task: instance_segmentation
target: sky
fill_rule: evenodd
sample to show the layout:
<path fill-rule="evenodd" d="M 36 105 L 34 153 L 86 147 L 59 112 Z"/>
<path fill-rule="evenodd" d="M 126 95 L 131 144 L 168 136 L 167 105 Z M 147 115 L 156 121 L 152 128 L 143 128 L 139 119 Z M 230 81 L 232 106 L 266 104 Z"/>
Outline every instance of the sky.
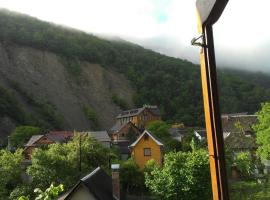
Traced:
<path fill-rule="evenodd" d="M 46 21 L 67 26 L 104 36 L 116 36 L 154 50 L 167 55 L 184 59 L 197 63 L 199 62 L 199 48 L 190 45 L 191 39 L 199 35 L 197 31 L 195 0 L 0 0 L 0 7 L 30 15 Z M 227 6 L 219 21 L 213 26 L 217 65 L 220 67 L 229 67 L 238 68 L 256 71 L 270 72 L 270 29 L 268 26 L 270 15 L 269 9 L 270 5 L 270 0 L 230 0 Z"/>

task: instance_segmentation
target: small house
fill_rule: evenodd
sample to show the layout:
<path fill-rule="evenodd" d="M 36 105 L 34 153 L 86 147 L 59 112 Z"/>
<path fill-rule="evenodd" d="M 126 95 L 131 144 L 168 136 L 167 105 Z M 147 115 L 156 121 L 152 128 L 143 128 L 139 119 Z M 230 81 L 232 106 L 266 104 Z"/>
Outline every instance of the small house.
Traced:
<path fill-rule="evenodd" d="M 99 167 L 78 181 L 78 183 L 70 190 L 66 193 L 59 197 L 58 200 L 120 200 L 120 198 L 119 173 L 116 177 L 113 173 L 113 178 L 109 176 L 106 172 Z"/>
<path fill-rule="evenodd" d="M 163 144 L 147 130 L 145 130 L 136 141 L 129 146 L 131 150 L 131 155 L 140 168 L 144 168 L 144 167 L 147 162 L 148 161 L 152 159 L 156 161 L 157 164 L 162 165 L 163 161 Z"/>
<path fill-rule="evenodd" d="M 26 160 L 31 160 L 32 153 L 35 148 L 55 143 L 62 143 L 67 142 L 72 139 L 73 135 L 73 132 L 67 131 L 52 131 L 44 135 L 33 135 L 29 140 L 25 146 L 24 151 L 23 149 L 23 154 Z"/>
<path fill-rule="evenodd" d="M 134 125 L 131 121 L 128 122 L 124 124 L 121 124 L 118 122 L 111 128 L 110 133 L 111 140 L 114 142 L 123 141 L 129 141 L 131 140 L 133 142 L 138 138 L 141 133 L 141 132 L 138 127 Z"/>

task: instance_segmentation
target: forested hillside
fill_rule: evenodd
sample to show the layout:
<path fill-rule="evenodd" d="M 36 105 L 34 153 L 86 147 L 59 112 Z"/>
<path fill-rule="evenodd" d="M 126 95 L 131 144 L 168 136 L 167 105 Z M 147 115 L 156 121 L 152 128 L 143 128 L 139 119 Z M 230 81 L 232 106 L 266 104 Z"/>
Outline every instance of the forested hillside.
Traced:
<path fill-rule="evenodd" d="M 107 40 L 79 31 L 70 29 L 45 22 L 23 15 L 15 14 L 5 10 L 0 11 L 0 42 L 5 46 L 19 45 L 29 47 L 43 51 L 55 53 L 64 59 L 65 66 L 67 72 L 77 79 L 76 83 L 80 85 L 83 71 L 81 67 L 78 63 L 86 61 L 93 64 L 100 64 L 106 70 L 112 70 L 125 75 L 128 80 L 130 85 L 135 89 L 134 101 L 136 106 L 140 106 L 144 104 L 157 104 L 161 109 L 163 118 L 167 120 L 183 122 L 187 125 L 203 125 L 203 110 L 199 66 L 187 61 L 166 56 L 160 54 L 143 48 L 137 45 L 121 40 Z M 220 69 L 218 71 L 220 92 L 221 108 L 222 112 L 226 113 L 237 112 L 248 112 L 252 113 L 258 110 L 260 103 L 270 99 L 270 76 L 262 74 Z M 27 123 L 27 121 L 17 117 L 8 109 L 14 105 L 13 109 L 17 109 L 16 113 L 21 112 L 17 100 L 12 101 L 8 101 L 10 94 L 5 91 L 0 97 L 0 116 L 8 116 L 20 123 Z"/>

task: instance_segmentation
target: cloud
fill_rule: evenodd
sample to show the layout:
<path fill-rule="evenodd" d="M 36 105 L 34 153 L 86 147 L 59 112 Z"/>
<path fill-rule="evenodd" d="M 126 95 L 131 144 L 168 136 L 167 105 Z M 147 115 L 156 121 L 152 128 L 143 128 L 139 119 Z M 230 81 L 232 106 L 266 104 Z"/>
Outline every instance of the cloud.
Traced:
<path fill-rule="evenodd" d="M 190 42 L 193 37 L 198 36 L 197 29 L 195 0 L 75 0 L 0 0 L 0 7 L 2 7 L 28 14 L 43 20 L 61 24 L 93 33 L 117 36 L 130 41 L 171 56 L 187 59 L 198 64 L 199 58 L 199 49 L 190 45 Z M 219 66 L 233 66 L 246 69 L 257 70 L 270 71 L 268 57 L 270 38 L 270 28 L 267 27 L 270 14 L 268 11 L 270 4 L 269 0 L 238 0 L 229 2 L 221 18 L 214 27 L 214 36 L 217 62 Z"/>

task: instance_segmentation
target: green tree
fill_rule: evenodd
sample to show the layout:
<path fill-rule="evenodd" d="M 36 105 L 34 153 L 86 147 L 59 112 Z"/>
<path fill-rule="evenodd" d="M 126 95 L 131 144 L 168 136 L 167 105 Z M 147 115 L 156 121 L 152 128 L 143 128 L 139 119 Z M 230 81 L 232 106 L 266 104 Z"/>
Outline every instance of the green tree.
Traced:
<path fill-rule="evenodd" d="M 145 188 L 144 181 L 144 175 L 143 173 L 133 159 L 128 159 L 121 164 L 120 173 L 120 182 L 123 190 L 130 194 L 131 193 L 141 193 L 144 189 Z"/>
<path fill-rule="evenodd" d="M 146 128 L 152 133 L 159 138 L 163 138 L 170 137 L 169 131 L 170 125 L 163 121 L 153 121 L 148 124 Z"/>
<path fill-rule="evenodd" d="M 41 134 L 42 132 L 42 131 L 39 127 L 27 126 L 19 126 L 11 133 L 10 138 L 11 142 L 13 147 L 20 148 L 22 148 L 31 137 L 31 136 Z"/>
<path fill-rule="evenodd" d="M 266 102 L 268 103 L 263 103 L 261 106 L 261 110 L 257 112 L 258 119 L 258 123 L 256 125 L 252 126 L 256 133 L 256 141 L 259 146 L 257 150 L 257 153 L 259 157 L 263 160 L 269 160 L 270 158 L 270 102 Z"/>
<path fill-rule="evenodd" d="M 111 97 L 112 100 L 114 104 L 118 106 L 123 110 L 127 110 L 128 108 L 128 103 L 125 101 L 126 100 L 120 97 L 115 93 L 113 93 Z"/>
<path fill-rule="evenodd" d="M 84 106 L 83 109 L 83 111 L 85 115 L 90 122 L 94 130 L 98 129 L 100 125 L 99 124 L 98 118 L 96 113 L 92 107 L 88 106 Z"/>
<path fill-rule="evenodd" d="M 17 184 L 21 183 L 21 178 L 20 176 L 22 172 L 21 166 L 22 156 L 22 151 L 23 150 L 19 149 L 14 153 L 9 152 L 11 151 L 4 150 L 0 150 L 0 199 L 6 200 L 8 198 L 9 194 L 17 185 Z"/>
<path fill-rule="evenodd" d="M 172 138 L 169 132 L 170 125 L 163 121 L 153 121 L 148 124 L 146 128 L 153 134 L 158 138 L 164 143 L 165 149 L 166 152 L 173 151 L 177 151 L 181 150 L 181 143 L 178 141 Z"/>
<path fill-rule="evenodd" d="M 192 200 L 211 199 L 211 192 L 209 164 L 208 155 L 206 151 L 202 149 L 198 150 L 194 150 L 191 152 L 171 152 L 165 155 L 165 159 L 163 167 L 156 165 L 151 164 L 152 171 L 148 168 L 145 174 L 145 181 L 146 185 L 149 189 L 158 199 L 181 200 Z"/>
<path fill-rule="evenodd" d="M 92 137 L 84 136 L 81 137 L 81 157 L 80 154 L 80 137 L 78 134 L 72 141 L 65 144 L 53 144 L 49 145 L 47 149 L 37 149 L 33 152 L 32 161 L 32 165 L 28 168 L 27 172 L 32 178 L 35 185 L 43 189 L 48 185 L 53 182 L 58 184 L 62 183 L 68 188 L 72 186 L 76 182 L 80 176 L 88 173 L 92 170 L 98 166 L 102 166 L 103 168 L 108 169 L 111 154 L 109 149 L 104 147 Z M 82 170 L 80 172 L 80 165 Z M 81 159 L 81 166 L 80 164 Z"/>
<path fill-rule="evenodd" d="M 48 188 L 44 191 L 43 192 L 40 188 L 36 188 L 34 191 L 37 195 L 35 199 L 36 200 L 52 200 L 58 197 L 60 193 L 64 191 L 64 186 L 61 184 L 57 186 L 54 186 L 52 183 L 49 188 Z M 30 196 L 22 196 L 17 200 L 30 200 L 29 197 Z"/>
<path fill-rule="evenodd" d="M 254 167 L 251 156 L 249 152 L 241 152 L 237 154 L 235 162 L 238 170 L 241 172 L 241 176 L 244 178 L 249 178 L 251 176 L 254 169 Z"/>

